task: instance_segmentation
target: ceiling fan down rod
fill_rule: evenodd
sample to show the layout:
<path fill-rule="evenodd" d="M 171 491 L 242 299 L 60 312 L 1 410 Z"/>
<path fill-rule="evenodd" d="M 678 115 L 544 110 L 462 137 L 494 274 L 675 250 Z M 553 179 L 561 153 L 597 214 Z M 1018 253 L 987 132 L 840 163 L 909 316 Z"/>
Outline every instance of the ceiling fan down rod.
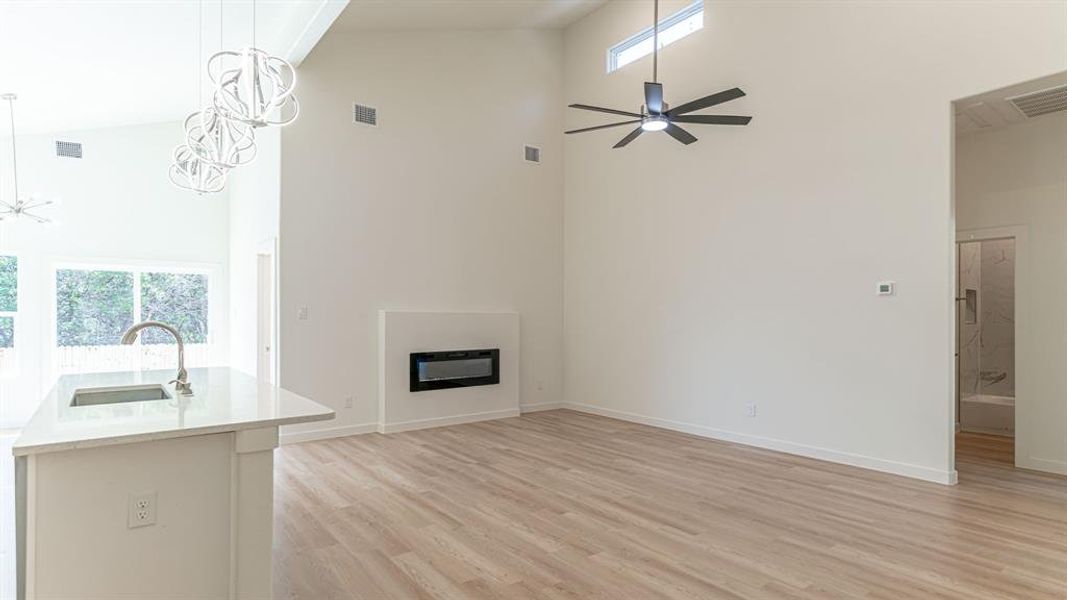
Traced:
<path fill-rule="evenodd" d="M 652 82 L 654 83 L 658 82 L 658 0 L 654 0 L 653 50 L 653 75 Z"/>

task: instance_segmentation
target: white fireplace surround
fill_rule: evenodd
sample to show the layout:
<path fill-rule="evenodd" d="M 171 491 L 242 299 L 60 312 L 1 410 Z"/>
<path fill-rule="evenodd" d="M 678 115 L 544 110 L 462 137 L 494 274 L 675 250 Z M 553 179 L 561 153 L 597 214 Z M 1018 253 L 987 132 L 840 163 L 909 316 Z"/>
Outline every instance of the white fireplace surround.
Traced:
<path fill-rule="evenodd" d="M 432 312 L 380 310 L 379 315 L 379 433 L 388 433 L 502 418 L 519 416 L 519 314 L 509 312 Z M 409 356 L 411 352 L 500 348 L 500 384 L 415 392 L 409 392 Z"/>

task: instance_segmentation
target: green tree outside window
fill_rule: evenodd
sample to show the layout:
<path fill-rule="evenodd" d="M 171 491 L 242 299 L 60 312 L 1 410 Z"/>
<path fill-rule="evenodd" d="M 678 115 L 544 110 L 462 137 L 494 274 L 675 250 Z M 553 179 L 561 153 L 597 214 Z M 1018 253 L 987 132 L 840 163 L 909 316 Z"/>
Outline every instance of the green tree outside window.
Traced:
<path fill-rule="evenodd" d="M 177 328 L 187 344 L 208 343 L 209 292 L 207 275 L 192 273 L 148 272 L 64 269 L 56 271 L 57 341 L 58 346 L 82 346 L 117 345 L 123 332 L 134 323 L 138 293 L 140 300 L 140 314 L 136 316 L 138 321 L 149 320 L 161 321 Z M 141 344 L 174 344 L 174 340 L 168 333 L 148 328 L 140 336 Z"/>
<path fill-rule="evenodd" d="M 0 317 L 0 349 L 13 348 L 14 346 L 14 321 L 13 317 Z"/>
<path fill-rule="evenodd" d="M 120 271 L 56 270 L 57 342 L 59 346 L 117 345 L 123 332 L 133 324 L 134 300 L 133 273 Z"/>
<path fill-rule="evenodd" d="M 208 276 L 203 274 L 173 273 L 147 273 L 141 273 L 141 320 L 156 320 L 172 325 L 181 333 L 185 343 L 206 343 L 208 339 Z M 175 343 L 172 336 L 156 329 L 147 329 L 142 334 L 142 343 L 147 344 Z"/>
<path fill-rule="evenodd" d="M 17 312 L 17 272 L 18 264 L 17 257 L 13 256 L 0 256 L 0 312 Z"/>

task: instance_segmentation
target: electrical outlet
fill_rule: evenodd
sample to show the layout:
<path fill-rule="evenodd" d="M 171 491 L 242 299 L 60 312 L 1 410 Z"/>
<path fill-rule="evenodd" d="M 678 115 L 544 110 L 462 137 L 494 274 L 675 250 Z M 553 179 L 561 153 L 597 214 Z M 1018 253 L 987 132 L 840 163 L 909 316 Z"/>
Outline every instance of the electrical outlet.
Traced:
<path fill-rule="evenodd" d="M 757 407 L 756 403 L 751 402 L 747 402 L 745 406 L 746 408 L 746 415 L 751 418 L 756 417 L 757 411 Z"/>
<path fill-rule="evenodd" d="M 157 491 L 136 494 L 130 493 L 128 501 L 128 528 L 135 528 L 153 525 L 156 523 L 157 499 Z"/>
<path fill-rule="evenodd" d="M 543 381 L 539 380 L 536 383 L 536 390 L 538 391 L 542 391 L 544 390 L 544 386 Z"/>
<path fill-rule="evenodd" d="M 350 409 L 354 407 L 355 400 L 355 396 L 349 396 L 345 398 L 344 406 L 346 409 Z"/>
<path fill-rule="evenodd" d="M 310 309 L 308 306 L 302 306 L 298 308 L 298 320 L 309 320 Z"/>

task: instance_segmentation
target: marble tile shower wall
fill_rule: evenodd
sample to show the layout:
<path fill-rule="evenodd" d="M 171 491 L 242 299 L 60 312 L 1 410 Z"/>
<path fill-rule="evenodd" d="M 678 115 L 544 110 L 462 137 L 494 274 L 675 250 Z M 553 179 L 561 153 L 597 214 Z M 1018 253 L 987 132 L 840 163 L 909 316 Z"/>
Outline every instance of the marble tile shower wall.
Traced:
<path fill-rule="evenodd" d="M 957 304 L 963 318 L 959 318 L 959 346 L 960 392 L 963 397 L 979 393 L 980 331 L 976 312 L 973 321 L 967 318 L 968 309 L 966 301 L 961 300 Z M 968 242 L 959 245 L 959 298 L 965 298 L 968 289 L 975 291 L 976 297 L 981 283 L 980 275 L 981 263 L 981 242 Z"/>
<path fill-rule="evenodd" d="M 1003 396 L 1014 396 L 1015 381 L 1014 310 L 1014 268 L 1015 262 L 1014 239 L 963 243 L 959 246 L 959 297 L 965 297 L 968 289 L 977 291 L 977 304 L 974 322 L 967 322 L 967 302 L 961 300 L 959 308 L 964 317 L 959 321 L 960 387 L 962 395 L 985 394 Z"/>
<path fill-rule="evenodd" d="M 1014 239 L 981 241 L 981 286 L 979 294 L 981 351 L 979 376 L 982 393 L 1003 396 L 1015 396 L 1015 355 L 1014 332 L 1015 300 L 1014 277 L 1015 254 Z"/>

